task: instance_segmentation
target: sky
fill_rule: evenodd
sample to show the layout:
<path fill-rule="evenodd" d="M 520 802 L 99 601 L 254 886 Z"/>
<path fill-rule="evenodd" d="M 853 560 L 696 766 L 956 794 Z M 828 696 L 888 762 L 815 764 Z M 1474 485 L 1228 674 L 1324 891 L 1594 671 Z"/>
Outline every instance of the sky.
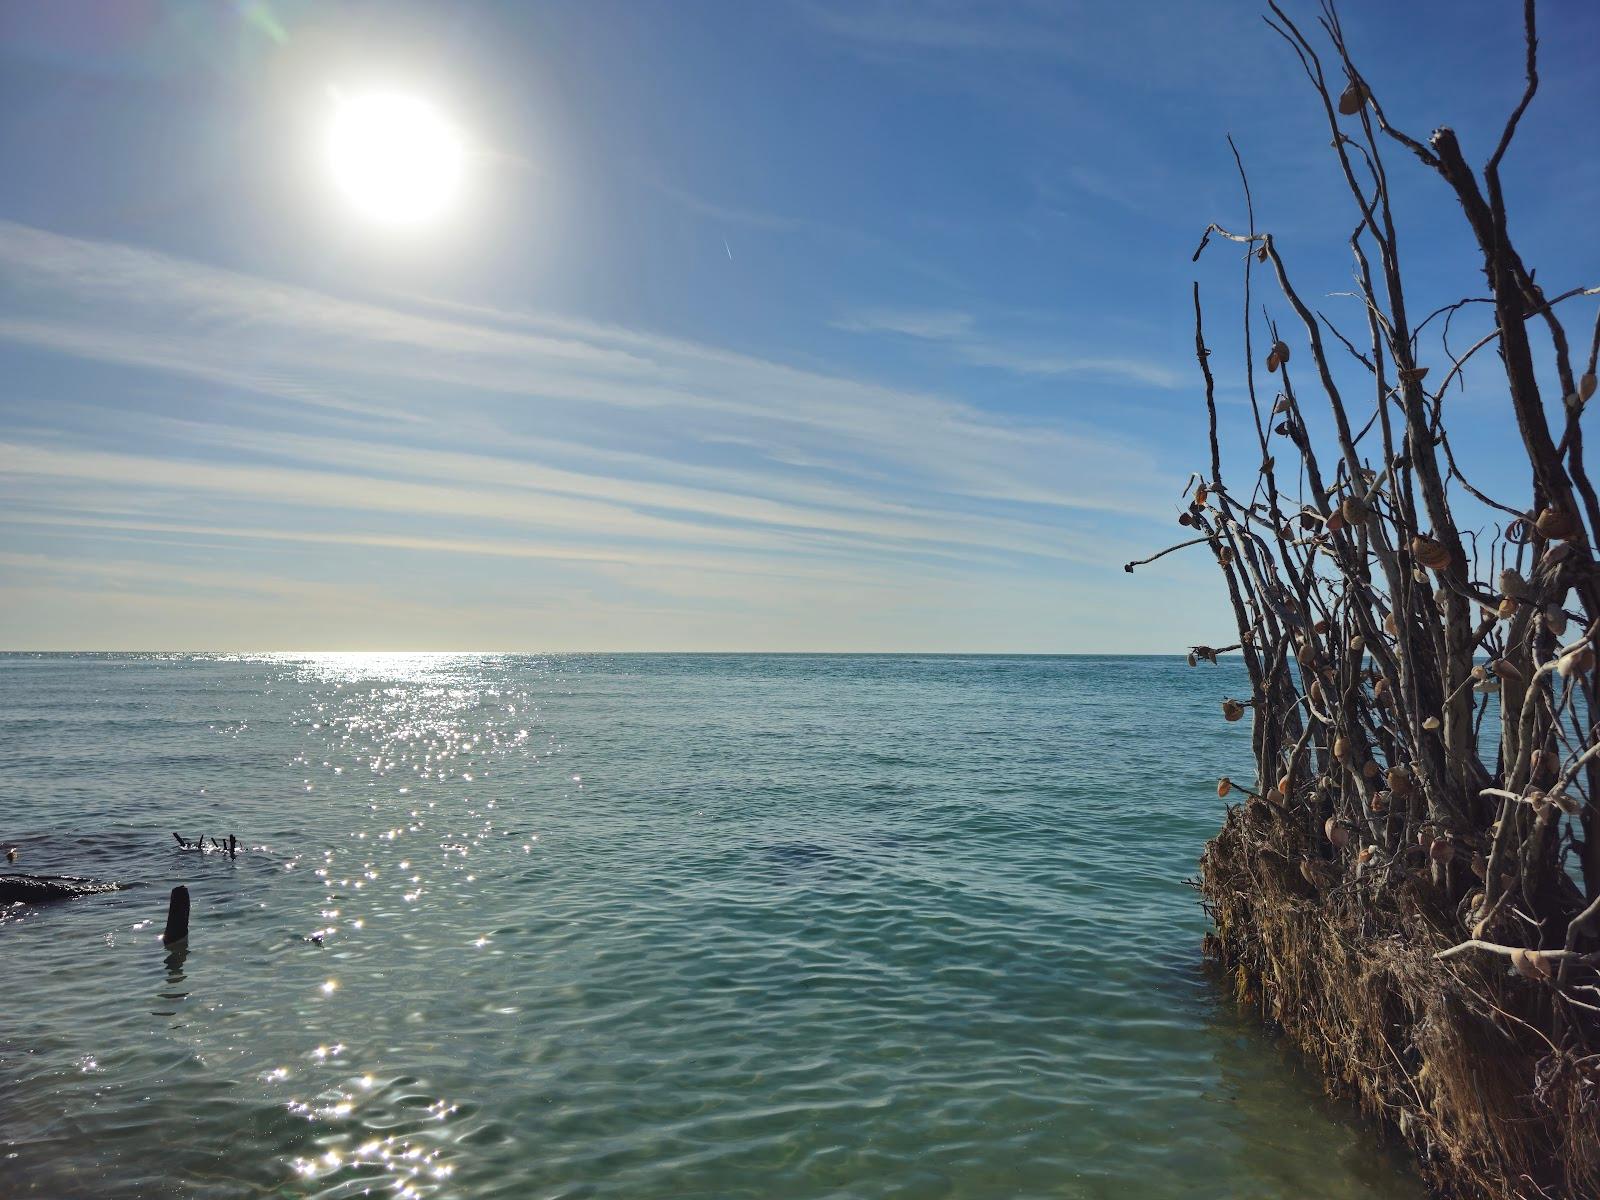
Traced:
<path fill-rule="evenodd" d="M 1344 329 L 1359 329 L 1345 242 L 1355 221 L 1305 76 L 1252 1 L 842 0 L 364 3 L 0 0 L 0 647 L 14 649 L 877 651 L 1168 653 L 1235 640 L 1216 568 L 1191 550 L 1129 575 L 1121 564 L 1174 542 L 1185 482 L 1208 461 L 1189 287 L 1201 282 L 1230 464 L 1257 457 L 1240 375 L 1240 256 L 1230 246 L 1189 261 L 1205 225 L 1248 226 L 1228 134 L 1249 171 L 1258 229 L 1271 230 L 1301 290 Z M 1548 291 L 1600 283 L 1599 5 L 1562 0 L 1543 5 L 1542 86 L 1505 168 L 1514 231 Z M 1481 163 L 1523 86 L 1519 6 L 1494 0 L 1349 1 L 1340 9 L 1357 56 L 1395 122 L 1419 136 L 1449 123 Z M 418 97 L 460 134 L 465 163 L 455 199 L 425 225 L 397 228 L 362 212 L 337 188 L 327 132 L 340 103 L 373 91 Z M 1482 291 L 1464 221 L 1439 180 L 1397 153 L 1389 159 L 1417 311 Z M 1525 505 L 1526 479 L 1494 476 L 1515 429 L 1491 371 L 1471 373 L 1447 404 L 1465 469 Z M 1452 336 L 1479 337 L 1482 310 L 1466 310 Z M 1315 7 L 1289 0 L 1288 11 L 1311 28 Z M 1569 320 L 1586 337 L 1594 304 Z"/>

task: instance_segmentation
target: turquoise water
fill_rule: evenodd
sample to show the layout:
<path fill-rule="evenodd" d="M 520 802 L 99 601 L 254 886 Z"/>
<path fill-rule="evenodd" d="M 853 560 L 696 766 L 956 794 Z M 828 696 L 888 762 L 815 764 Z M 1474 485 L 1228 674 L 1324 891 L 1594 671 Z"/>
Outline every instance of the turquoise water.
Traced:
<path fill-rule="evenodd" d="M 1179 659 L 709 656 L 58 656 L 0 655 L 0 842 L 20 846 L 19 868 L 137 881 L 129 891 L 6 916 L 0 1014 L 0 1195 L 64 1197 L 1229 1197 L 1420 1197 L 1420 1190 L 1296 1065 L 1220 1000 L 1199 959 L 1202 918 L 1183 880 L 1220 817 L 1215 777 L 1248 759 L 1248 730 L 1219 720 L 1216 698 L 1241 686 L 1231 667 L 1190 670 Z M 189 954 L 169 963 L 158 942 L 168 888 L 181 881 L 195 897 Z M 249 848 L 237 860 L 179 852 L 169 833 L 238 835 Z"/>

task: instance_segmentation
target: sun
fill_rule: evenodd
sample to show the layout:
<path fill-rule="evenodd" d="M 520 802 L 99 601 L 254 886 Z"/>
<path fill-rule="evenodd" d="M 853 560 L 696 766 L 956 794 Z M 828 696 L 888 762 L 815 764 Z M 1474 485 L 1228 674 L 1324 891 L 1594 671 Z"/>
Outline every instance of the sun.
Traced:
<path fill-rule="evenodd" d="M 461 135 L 440 111 L 422 97 L 401 92 L 376 92 L 352 96 L 336 95 L 334 111 L 327 129 L 324 151 L 334 183 L 347 202 L 364 217 L 377 224 L 397 228 L 412 228 L 433 223 L 445 215 L 458 199 L 467 156 Z"/>

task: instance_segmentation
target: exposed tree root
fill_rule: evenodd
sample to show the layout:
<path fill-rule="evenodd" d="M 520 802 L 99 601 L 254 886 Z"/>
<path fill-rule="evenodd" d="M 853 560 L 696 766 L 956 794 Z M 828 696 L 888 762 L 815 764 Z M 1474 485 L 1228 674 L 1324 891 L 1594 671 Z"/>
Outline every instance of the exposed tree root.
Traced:
<path fill-rule="evenodd" d="M 1600 1055 L 1557 1050 L 1540 1030 L 1550 1021 L 1549 985 L 1519 977 L 1498 954 L 1440 960 L 1434 955 L 1459 940 L 1427 875 L 1347 877 L 1322 888 L 1298 870 L 1305 839 L 1271 813 L 1255 821 L 1245 807 L 1235 807 L 1202 858 L 1201 897 L 1216 927 L 1206 944 L 1240 1000 L 1276 1028 L 1320 1068 L 1330 1092 L 1352 1099 L 1411 1148 L 1426 1180 L 1439 1196 L 1463 1200 L 1600 1196 Z"/>

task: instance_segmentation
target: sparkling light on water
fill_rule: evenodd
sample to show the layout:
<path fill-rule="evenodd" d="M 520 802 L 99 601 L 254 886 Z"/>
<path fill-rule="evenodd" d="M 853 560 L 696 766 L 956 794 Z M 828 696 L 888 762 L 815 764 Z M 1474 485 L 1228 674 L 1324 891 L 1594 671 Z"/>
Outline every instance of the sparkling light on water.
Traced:
<path fill-rule="evenodd" d="M 0 655 L 0 797 L 30 868 L 138 881 L 142 887 L 0 921 L 7 957 L 0 1119 L 8 1194 L 374 1196 L 873 1197 L 1420 1197 L 1420 1192 L 1268 1042 L 1222 1004 L 1199 966 L 1200 915 L 1181 881 L 1220 815 L 1215 776 L 1248 760 L 1248 736 L 1212 718 L 1230 668 L 1191 672 L 1180 660 L 474 656 L 467 655 L 44 656 Z M 152 944 L 170 886 L 190 887 L 194 918 L 187 957 L 169 960 Z M 241 837 L 240 858 L 178 852 L 170 832 Z"/>

